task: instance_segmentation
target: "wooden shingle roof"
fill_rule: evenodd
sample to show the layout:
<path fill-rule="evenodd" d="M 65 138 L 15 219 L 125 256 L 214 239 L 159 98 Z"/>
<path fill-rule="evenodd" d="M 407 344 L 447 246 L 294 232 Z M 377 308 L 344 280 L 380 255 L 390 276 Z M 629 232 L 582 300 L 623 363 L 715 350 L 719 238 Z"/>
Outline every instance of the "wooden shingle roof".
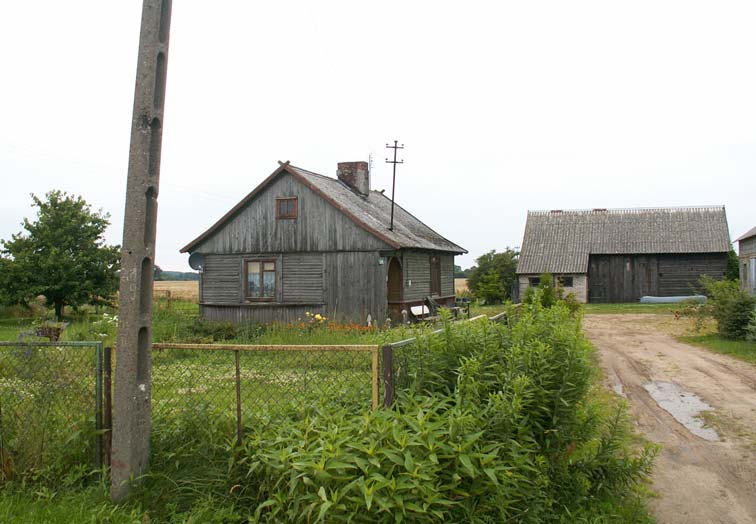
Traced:
<path fill-rule="evenodd" d="M 458 254 L 467 253 L 466 250 L 443 237 L 400 206 L 395 204 L 394 213 L 394 229 L 389 231 L 391 204 L 391 200 L 380 191 L 371 191 L 367 197 L 359 195 L 339 180 L 296 167 L 285 162 L 258 186 L 212 226 L 198 237 L 182 248 L 181 252 L 190 252 L 224 225 L 243 209 L 274 179 L 283 173 L 288 173 L 318 194 L 352 220 L 357 225 L 396 249 L 420 249 L 440 251 Z"/>
<path fill-rule="evenodd" d="M 590 254 L 641 254 L 729 252 L 730 241 L 724 206 L 706 207 L 631 209 L 616 209 L 532 211 L 528 214 L 517 272 L 526 274 L 555 273 L 586 273 L 588 269 L 588 259 Z"/>

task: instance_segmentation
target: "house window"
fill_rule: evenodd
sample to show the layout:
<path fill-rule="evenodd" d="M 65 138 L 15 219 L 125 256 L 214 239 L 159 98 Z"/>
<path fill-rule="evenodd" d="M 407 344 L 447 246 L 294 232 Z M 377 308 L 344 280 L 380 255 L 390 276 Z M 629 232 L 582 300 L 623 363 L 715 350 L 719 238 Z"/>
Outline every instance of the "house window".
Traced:
<path fill-rule="evenodd" d="M 298 214 L 298 202 L 297 197 L 292 197 L 288 198 L 276 198 L 276 219 L 296 219 Z"/>
<path fill-rule="evenodd" d="M 276 260 L 251 260 L 246 262 L 246 297 L 249 300 L 266 301 L 273 301 L 276 297 Z"/>
<path fill-rule="evenodd" d="M 573 287 L 573 277 L 571 276 L 559 276 L 558 278 L 558 282 L 560 287 Z"/>
<path fill-rule="evenodd" d="M 535 287 L 539 286 L 540 282 L 540 277 L 530 277 L 529 280 L 529 286 L 531 287 Z"/>

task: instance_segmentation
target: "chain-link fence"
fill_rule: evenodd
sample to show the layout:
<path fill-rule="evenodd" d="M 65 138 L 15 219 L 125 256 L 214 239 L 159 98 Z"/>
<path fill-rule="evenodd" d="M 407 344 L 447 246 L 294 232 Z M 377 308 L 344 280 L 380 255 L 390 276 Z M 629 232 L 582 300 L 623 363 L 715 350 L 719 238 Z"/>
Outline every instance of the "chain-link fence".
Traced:
<path fill-rule="evenodd" d="M 394 401 L 396 391 L 406 390 L 412 385 L 418 390 L 423 390 L 428 381 L 437 380 L 436 369 L 447 369 L 456 366 L 455 355 L 447 351 L 434 351 L 433 346 L 447 331 L 453 329 L 453 324 L 431 332 L 419 337 L 414 337 L 382 346 L 381 355 L 381 364 L 383 399 L 384 406 L 389 407 Z M 479 315 L 463 322 L 473 322 L 483 319 L 493 322 L 506 322 L 509 315 L 505 312 L 489 318 L 484 315 Z"/>
<path fill-rule="evenodd" d="M 236 422 L 237 436 L 240 440 L 244 425 L 260 424 L 285 414 L 299 413 L 313 405 L 340 405 L 361 409 L 378 406 L 379 400 L 379 346 L 346 345 L 342 346 L 262 346 L 246 345 L 154 344 L 152 356 L 152 403 L 153 427 L 169 419 L 213 420 L 232 419 Z"/>
<path fill-rule="evenodd" d="M 23 476 L 47 468 L 58 468 L 61 472 L 74 465 L 87 464 L 97 468 L 102 464 L 103 450 L 103 348 L 101 342 L 0 342 L 0 480 Z"/>

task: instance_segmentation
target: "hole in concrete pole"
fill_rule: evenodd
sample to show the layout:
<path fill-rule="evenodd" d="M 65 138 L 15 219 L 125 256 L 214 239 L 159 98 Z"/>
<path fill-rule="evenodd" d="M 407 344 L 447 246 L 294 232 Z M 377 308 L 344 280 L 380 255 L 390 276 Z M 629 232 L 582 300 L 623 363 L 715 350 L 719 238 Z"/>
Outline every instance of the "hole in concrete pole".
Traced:
<path fill-rule="evenodd" d="M 159 111 L 163 109 L 165 91 L 166 69 L 166 62 L 164 53 L 160 52 L 157 56 L 156 71 L 154 91 L 154 109 Z"/>
<path fill-rule="evenodd" d="M 137 346 L 137 383 L 145 383 L 147 379 L 148 362 L 149 354 L 149 331 L 147 327 L 141 327 L 138 333 Z"/>
<path fill-rule="evenodd" d="M 164 0 L 162 3 L 161 10 L 160 23 L 158 37 L 160 43 L 165 43 L 167 38 L 171 16 L 172 0 Z"/>
<path fill-rule="evenodd" d="M 152 272 L 153 270 L 151 258 L 147 257 L 142 260 L 141 270 L 140 297 L 139 311 L 142 316 L 148 315 L 151 311 L 153 283 L 153 277 Z"/>
<path fill-rule="evenodd" d="M 160 150 L 162 134 L 162 129 L 160 119 L 154 117 L 149 124 L 150 130 L 150 139 L 148 165 L 148 176 L 155 178 L 159 177 L 160 159 Z"/>
<path fill-rule="evenodd" d="M 144 246 L 147 248 L 154 246 L 156 231 L 157 205 L 157 192 L 154 186 L 150 186 L 147 191 L 145 197 L 146 203 L 144 229 Z"/>

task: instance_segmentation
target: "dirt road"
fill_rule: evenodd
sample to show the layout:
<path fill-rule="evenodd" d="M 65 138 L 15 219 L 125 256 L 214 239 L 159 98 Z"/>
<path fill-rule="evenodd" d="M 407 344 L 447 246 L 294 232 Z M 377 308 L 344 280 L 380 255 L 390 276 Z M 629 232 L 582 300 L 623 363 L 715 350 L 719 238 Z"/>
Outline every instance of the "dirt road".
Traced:
<path fill-rule="evenodd" d="M 598 350 L 608 386 L 627 398 L 638 429 L 648 440 L 660 444 L 662 449 L 656 461 L 653 477 L 653 488 L 659 495 L 652 505 L 659 524 L 736 523 L 756 523 L 756 367 L 729 357 L 680 343 L 670 335 L 671 315 L 629 315 L 588 315 L 585 320 L 586 333 Z M 694 427 L 701 419 L 686 420 L 687 408 L 695 408 L 699 400 L 714 409 L 703 414 L 708 426 L 702 429 Z"/>

